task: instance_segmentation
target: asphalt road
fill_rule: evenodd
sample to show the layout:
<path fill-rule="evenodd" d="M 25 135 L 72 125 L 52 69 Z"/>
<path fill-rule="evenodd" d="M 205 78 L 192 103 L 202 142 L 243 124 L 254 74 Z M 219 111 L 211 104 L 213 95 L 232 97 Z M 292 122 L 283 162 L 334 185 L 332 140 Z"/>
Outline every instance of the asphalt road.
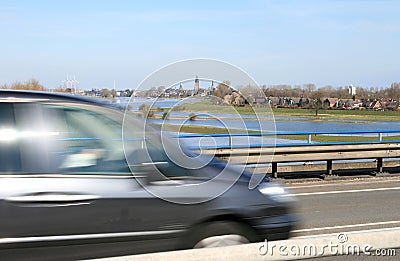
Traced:
<path fill-rule="evenodd" d="M 293 232 L 293 236 L 299 236 L 331 233 L 394 227 L 400 227 L 400 208 L 397 206 L 400 201 L 400 177 L 389 178 L 373 178 L 358 180 L 307 182 L 287 184 L 288 189 L 298 198 L 298 207 L 297 212 L 301 215 L 302 221 L 298 228 Z"/>
<path fill-rule="evenodd" d="M 335 181 L 322 181 L 304 182 L 287 184 L 288 189 L 298 198 L 298 206 L 297 211 L 302 220 L 298 228 L 295 229 L 292 236 L 299 237 L 314 235 L 338 233 L 339 234 L 351 231 L 360 231 L 396 227 L 400 227 L 400 208 L 397 206 L 400 201 L 400 178 L 396 177 L 390 178 L 386 177 L 382 178 L 375 178 Z M 382 256 L 349 255 L 314 258 L 320 260 L 358 260 L 362 259 L 367 260 L 398 260 L 400 253 L 399 249 L 393 249 L 395 255 Z"/>

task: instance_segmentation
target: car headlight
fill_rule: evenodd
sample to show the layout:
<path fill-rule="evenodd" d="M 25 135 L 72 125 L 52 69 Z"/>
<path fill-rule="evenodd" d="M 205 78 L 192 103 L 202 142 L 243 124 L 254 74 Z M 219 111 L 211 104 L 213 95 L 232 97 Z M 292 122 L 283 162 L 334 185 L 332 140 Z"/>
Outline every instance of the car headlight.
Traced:
<path fill-rule="evenodd" d="M 282 186 L 278 184 L 265 183 L 258 185 L 258 190 L 264 195 L 270 197 L 272 200 L 280 202 L 291 202 L 296 201 L 296 198 L 291 194 Z"/>

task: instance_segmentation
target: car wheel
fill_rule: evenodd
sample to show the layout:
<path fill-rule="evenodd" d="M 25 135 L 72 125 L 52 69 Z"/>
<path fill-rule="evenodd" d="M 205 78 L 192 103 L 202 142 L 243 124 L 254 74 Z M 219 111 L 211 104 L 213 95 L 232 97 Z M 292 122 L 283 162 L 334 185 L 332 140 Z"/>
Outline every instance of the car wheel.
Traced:
<path fill-rule="evenodd" d="M 239 223 L 230 221 L 217 221 L 210 223 L 204 224 L 200 226 L 193 230 L 191 244 L 191 248 L 206 248 L 228 246 L 235 245 L 244 244 L 256 241 L 256 237 L 254 233 L 250 227 L 244 224 Z"/>

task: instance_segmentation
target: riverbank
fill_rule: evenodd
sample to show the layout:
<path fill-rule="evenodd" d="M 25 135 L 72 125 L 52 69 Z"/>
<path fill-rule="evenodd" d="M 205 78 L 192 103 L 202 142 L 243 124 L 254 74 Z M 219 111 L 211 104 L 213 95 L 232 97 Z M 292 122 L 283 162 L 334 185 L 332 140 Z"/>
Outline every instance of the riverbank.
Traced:
<path fill-rule="evenodd" d="M 229 129 L 229 132 L 226 128 L 222 128 L 210 126 L 182 125 L 164 124 L 162 125 L 170 131 L 183 133 L 214 134 L 242 133 L 260 133 L 257 131 L 251 130 L 245 131 L 238 129 Z M 366 142 L 377 141 L 377 137 L 366 136 L 362 136 L 328 135 L 312 135 L 311 139 L 314 142 Z M 300 142 L 304 142 L 308 141 L 308 135 L 280 135 L 275 138 L 290 140 L 296 140 Z M 396 140 L 400 140 L 400 136 L 398 135 L 396 136 L 383 136 L 382 139 L 384 141 Z"/>
<path fill-rule="evenodd" d="M 319 110 L 317 116 L 315 116 L 315 110 L 301 109 L 277 108 L 273 108 L 272 111 L 275 116 L 295 117 L 306 118 L 314 118 L 322 120 L 325 119 L 350 120 L 359 120 L 382 121 L 387 121 L 400 122 L 400 111 L 384 111 L 362 110 Z"/>

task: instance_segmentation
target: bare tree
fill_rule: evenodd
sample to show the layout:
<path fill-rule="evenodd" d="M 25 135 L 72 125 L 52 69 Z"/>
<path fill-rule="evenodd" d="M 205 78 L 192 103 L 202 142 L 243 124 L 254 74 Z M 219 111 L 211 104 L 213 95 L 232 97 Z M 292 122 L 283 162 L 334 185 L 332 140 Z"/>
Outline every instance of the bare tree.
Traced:
<path fill-rule="evenodd" d="M 112 96 L 111 91 L 108 89 L 105 88 L 101 90 L 101 94 L 103 98 L 111 98 Z"/>
<path fill-rule="evenodd" d="M 309 96 L 310 98 L 310 95 L 314 92 L 316 88 L 315 84 L 311 83 L 307 83 L 309 84 L 305 84 L 304 87 L 308 98 Z"/>
<path fill-rule="evenodd" d="M 225 81 L 221 83 L 216 87 L 214 94 L 214 95 L 222 99 L 224 99 L 225 96 L 228 95 L 232 94 L 232 91 L 230 87 L 230 83 L 229 81 Z"/>
<path fill-rule="evenodd" d="M 310 103 L 310 107 L 314 112 L 315 110 L 315 115 L 317 118 L 319 110 L 323 109 L 323 103 L 322 101 L 323 97 L 323 93 L 320 91 L 315 91 L 317 92 L 313 92 L 310 97 L 311 99 Z"/>

